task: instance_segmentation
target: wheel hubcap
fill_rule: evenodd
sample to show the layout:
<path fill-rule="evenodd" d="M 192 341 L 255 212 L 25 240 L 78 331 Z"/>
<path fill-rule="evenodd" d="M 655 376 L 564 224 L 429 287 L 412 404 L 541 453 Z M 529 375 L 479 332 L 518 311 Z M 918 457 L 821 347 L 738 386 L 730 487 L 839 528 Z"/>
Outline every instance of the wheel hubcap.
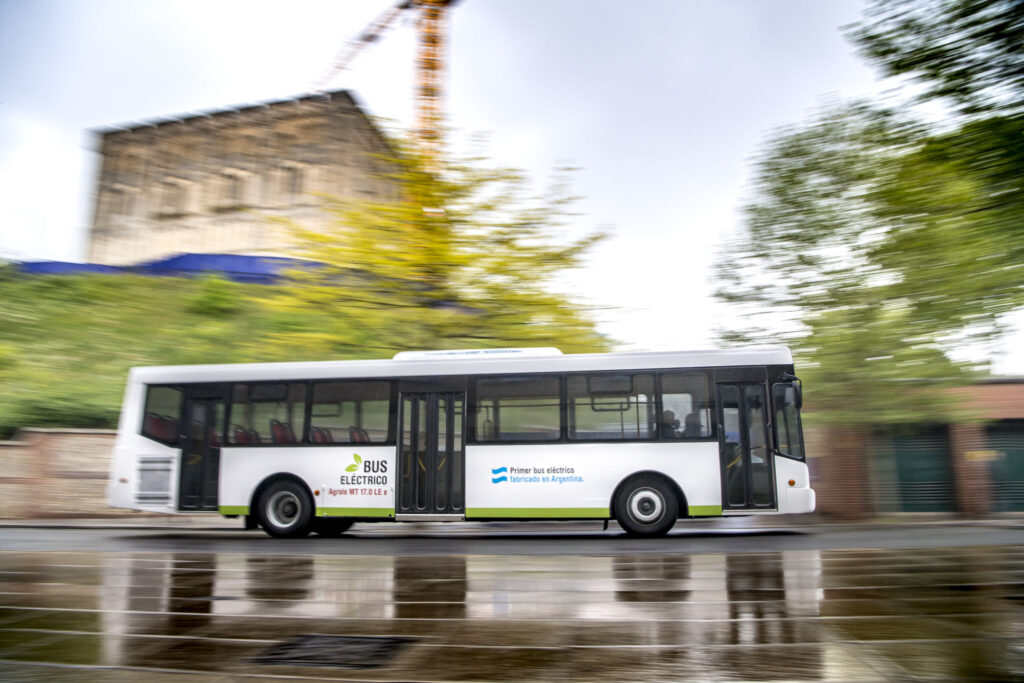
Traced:
<path fill-rule="evenodd" d="M 267 515 L 271 523 L 280 528 L 286 528 L 296 523 L 299 517 L 301 510 L 301 503 L 296 495 L 289 491 L 279 491 L 274 493 L 268 502 L 267 511 Z"/>
<path fill-rule="evenodd" d="M 649 523 L 659 520 L 664 511 L 664 501 L 660 493 L 652 489 L 644 488 L 636 491 L 632 494 L 629 500 L 629 510 L 632 518 L 637 521 L 643 523 Z"/>

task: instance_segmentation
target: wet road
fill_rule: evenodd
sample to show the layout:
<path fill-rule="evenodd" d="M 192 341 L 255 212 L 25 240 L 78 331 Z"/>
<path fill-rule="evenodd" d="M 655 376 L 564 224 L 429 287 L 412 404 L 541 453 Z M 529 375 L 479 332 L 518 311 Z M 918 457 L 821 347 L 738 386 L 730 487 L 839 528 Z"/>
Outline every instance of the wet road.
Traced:
<path fill-rule="evenodd" d="M 4 680 L 227 681 L 275 678 L 376 681 L 1024 680 L 1024 532 L 1019 527 L 930 525 L 898 529 L 819 528 L 812 533 L 733 529 L 680 532 L 659 541 L 636 541 L 590 531 L 480 529 L 357 530 L 355 537 L 284 542 L 238 532 L 3 528 L 0 532 L 0 674 Z"/>

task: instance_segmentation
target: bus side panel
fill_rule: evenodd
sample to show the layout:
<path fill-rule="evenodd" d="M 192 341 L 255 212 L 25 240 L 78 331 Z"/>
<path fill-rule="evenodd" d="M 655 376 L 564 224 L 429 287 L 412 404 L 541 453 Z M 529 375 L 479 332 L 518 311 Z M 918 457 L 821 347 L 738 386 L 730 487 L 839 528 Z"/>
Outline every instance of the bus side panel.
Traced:
<path fill-rule="evenodd" d="M 691 514 L 721 514 L 721 492 L 718 443 L 712 442 L 688 443 L 624 443 L 536 445 L 468 446 L 466 454 L 467 518 L 609 518 L 611 498 L 618 484 L 631 474 L 641 471 L 660 472 L 675 480 L 689 504 Z"/>
<path fill-rule="evenodd" d="M 814 511 L 816 506 L 816 498 L 814 490 L 810 488 L 809 468 L 806 463 L 797 461 L 785 457 L 775 456 L 775 467 L 778 496 L 778 513 L 783 514 L 809 513 Z M 790 487 L 790 480 L 795 483 Z"/>
<path fill-rule="evenodd" d="M 221 514 L 254 514 L 250 507 L 255 490 L 268 476 L 280 473 L 292 474 L 304 482 L 314 496 L 318 516 L 349 517 L 393 517 L 395 508 L 395 447 L 359 444 L 331 447 L 298 446 L 294 447 L 225 447 L 221 450 L 218 503 Z"/>

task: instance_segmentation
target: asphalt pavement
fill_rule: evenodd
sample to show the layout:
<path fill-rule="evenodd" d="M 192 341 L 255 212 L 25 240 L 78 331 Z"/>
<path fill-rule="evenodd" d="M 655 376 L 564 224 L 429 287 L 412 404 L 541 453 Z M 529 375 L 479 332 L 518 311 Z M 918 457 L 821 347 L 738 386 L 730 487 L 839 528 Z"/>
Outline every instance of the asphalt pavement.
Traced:
<path fill-rule="evenodd" d="M 740 519 L 681 524 L 664 539 L 632 539 L 600 524 L 362 524 L 340 538 L 273 539 L 209 517 L 212 522 L 151 519 L 126 523 L 122 520 L 48 520 L 0 524 L 0 679 L 16 681 L 255 681 L 268 680 L 419 681 L 709 681 L 1024 680 L 1024 527 L 1017 519 L 845 525 L 760 526 Z"/>

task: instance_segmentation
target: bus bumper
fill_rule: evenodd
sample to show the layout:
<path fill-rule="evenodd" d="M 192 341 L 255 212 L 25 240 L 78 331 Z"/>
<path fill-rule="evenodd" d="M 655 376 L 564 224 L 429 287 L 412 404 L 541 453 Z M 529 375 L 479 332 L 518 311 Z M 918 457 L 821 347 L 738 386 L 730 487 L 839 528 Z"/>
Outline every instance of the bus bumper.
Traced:
<path fill-rule="evenodd" d="M 814 512 L 816 505 L 816 499 L 815 490 L 809 488 L 790 488 L 785 490 L 786 498 L 785 513 L 807 513 Z"/>

